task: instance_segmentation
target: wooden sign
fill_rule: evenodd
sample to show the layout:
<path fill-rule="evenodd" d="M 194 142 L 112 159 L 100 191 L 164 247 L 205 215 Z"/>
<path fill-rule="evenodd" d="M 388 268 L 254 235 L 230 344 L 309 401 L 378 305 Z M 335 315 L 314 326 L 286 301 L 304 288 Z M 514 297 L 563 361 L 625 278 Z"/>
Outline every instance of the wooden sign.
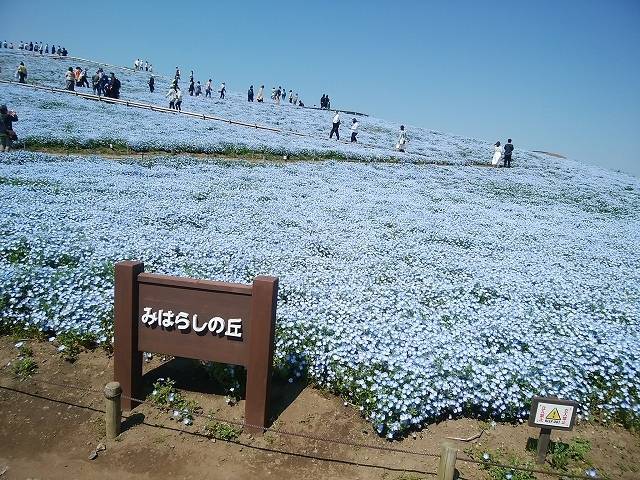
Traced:
<path fill-rule="evenodd" d="M 577 402 L 570 400 L 565 400 L 552 397 L 533 397 L 528 424 L 533 427 L 541 427 L 540 434 L 538 439 L 537 460 L 538 464 L 544 463 L 549 446 L 551 430 L 556 429 L 568 431 L 573 429 L 575 422 L 578 406 Z"/>
<path fill-rule="evenodd" d="M 260 431 L 267 426 L 271 375 L 272 370 L 278 279 L 274 277 L 257 276 L 252 285 L 236 284 L 144 273 L 144 263 L 127 261 L 115 265 L 115 307 L 114 360 L 115 380 L 121 383 L 124 395 L 139 398 L 142 375 L 142 359 L 143 351 L 244 366 L 247 370 L 245 418 L 249 430 Z M 125 411 L 134 408 L 137 403 L 124 398 L 122 404 Z"/>

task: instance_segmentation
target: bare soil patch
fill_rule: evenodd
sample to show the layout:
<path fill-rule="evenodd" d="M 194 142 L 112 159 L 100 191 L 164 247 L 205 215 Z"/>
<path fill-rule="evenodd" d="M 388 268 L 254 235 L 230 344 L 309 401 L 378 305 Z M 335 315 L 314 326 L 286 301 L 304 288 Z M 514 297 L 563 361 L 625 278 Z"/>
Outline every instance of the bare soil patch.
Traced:
<path fill-rule="evenodd" d="M 200 478 L 249 479 L 263 478 L 294 479 L 436 479 L 437 458 L 352 446 L 268 432 L 263 437 L 243 433 L 234 441 L 211 440 L 203 434 L 204 419 L 197 418 L 191 427 L 171 420 L 169 413 L 148 405 L 141 405 L 125 416 L 122 433 L 116 441 L 106 442 L 104 438 L 104 397 L 84 389 L 100 391 L 112 379 L 113 367 L 111 357 L 101 349 L 81 353 L 76 362 L 70 363 L 60 358 L 53 343 L 28 340 L 39 369 L 32 379 L 21 381 L 12 378 L 11 365 L 19 357 L 14 338 L 0 336 L 0 472 L 7 469 L 0 479 L 101 479 Z M 273 394 L 274 428 L 348 442 L 437 454 L 446 437 L 469 438 L 483 431 L 479 438 L 469 442 L 458 441 L 461 450 L 503 452 L 502 456 L 533 462 L 534 454 L 524 449 L 528 438 L 537 436 L 537 431 L 525 425 L 496 424 L 470 419 L 452 420 L 433 425 L 403 440 L 390 442 L 380 438 L 353 407 L 344 405 L 341 399 L 310 386 L 275 382 Z M 640 437 L 619 427 L 580 423 L 573 432 L 553 433 L 553 440 L 569 441 L 578 437 L 589 440 L 592 446 L 586 461 L 611 479 L 640 479 Z M 228 406 L 219 387 L 209 380 L 203 370 L 190 360 L 174 359 L 164 362 L 158 355 L 145 365 L 144 385 L 147 393 L 151 390 L 153 381 L 160 377 L 172 377 L 186 396 L 197 401 L 204 411 L 228 420 L 242 421 L 244 401 Z M 474 479 L 490 478 L 486 472 L 475 465 L 458 461 L 461 478 Z M 100 441 L 107 445 L 94 461 L 87 458 Z M 41 381 L 75 385 L 78 389 L 45 386 Z M 557 478 L 537 474 L 538 479 Z M 571 465 L 577 469 L 585 465 Z"/>

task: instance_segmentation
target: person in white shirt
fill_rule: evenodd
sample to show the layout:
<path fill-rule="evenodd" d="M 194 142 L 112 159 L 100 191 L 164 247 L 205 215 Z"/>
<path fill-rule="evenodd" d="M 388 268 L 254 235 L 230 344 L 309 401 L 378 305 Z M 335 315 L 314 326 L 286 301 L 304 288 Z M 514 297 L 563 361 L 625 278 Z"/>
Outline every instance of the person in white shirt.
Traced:
<path fill-rule="evenodd" d="M 335 116 L 334 116 L 332 125 L 332 129 L 330 133 L 330 139 L 332 138 L 334 133 L 335 133 L 337 140 L 339 140 L 339 131 L 340 119 L 339 112 L 336 112 Z"/>
<path fill-rule="evenodd" d="M 400 133 L 397 144 L 396 145 L 396 149 L 400 152 L 405 152 L 406 145 L 408 141 L 408 139 L 406 131 L 404 125 L 401 125 L 400 129 Z"/>
<path fill-rule="evenodd" d="M 351 128 L 351 142 L 353 143 L 357 143 L 357 137 L 359 125 L 359 123 L 356 118 L 353 118 Z"/>
<path fill-rule="evenodd" d="M 264 86 L 263 84 L 260 88 L 256 97 L 256 101 L 260 103 L 263 103 L 264 99 Z"/>
<path fill-rule="evenodd" d="M 205 98 L 207 97 L 211 98 L 212 88 L 212 79 L 209 79 L 205 87 Z"/>
<path fill-rule="evenodd" d="M 497 141 L 494 146 L 494 152 L 491 164 L 492 164 L 493 167 L 498 168 L 500 160 L 503 158 L 503 150 L 500 141 Z"/>
<path fill-rule="evenodd" d="M 225 98 L 226 88 L 225 84 L 226 83 L 222 82 L 219 93 L 220 93 L 220 99 L 224 99 Z"/>
<path fill-rule="evenodd" d="M 181 90 L 178 88 L 176 88 L 176 94 L 175 109 L 179 111 L 181 111 L 182 95 Z"/>
<path fill-rule="evenodd" d="M 296 92 L 293 97 L 293 101 L 292 102 L 295 107 L 298 103 L 298 95 Z"/>
<path fill-rule="evenodd" d="M 170 88 L 170 89 L 166 95 L 167 98 L 169 98 L 169 108 L 171 109 L 175 109 L 176 94 L 177 90 L 178 89 L 172 88 Z"/>

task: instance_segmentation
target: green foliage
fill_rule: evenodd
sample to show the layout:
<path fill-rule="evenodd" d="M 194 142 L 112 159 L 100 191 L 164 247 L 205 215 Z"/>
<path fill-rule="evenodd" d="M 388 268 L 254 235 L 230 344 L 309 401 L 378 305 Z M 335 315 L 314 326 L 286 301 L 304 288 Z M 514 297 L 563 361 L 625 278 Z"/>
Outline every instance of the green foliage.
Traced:
<path fill-rule="evenodd" d="M 208 437 L 213 438 L 219 439 L 227 441 L 236 441 L 242 431 L 242 429 L 236 426 L 216 421 L 212 419 L 209 419 L 204 428 L 204 432 Z"/>
<path fill-rule="evenodd" d="M 187 400 L 180 391 L 175 388 L 175 381 L 169 378 L 165 379 L 159 379 L 153 384 L 154 390 L 147 398 L 152 402 L 159 407 L 168 410 L 172 410 L 179 414 L 174 418 L 178 420 L 188 419 L 193 421 L 194 415 L 200 411 L 201 407 L 193 400 Z"/>
<path fill-rule="evenodd" d="M 12 363 L 11 370 L 15 378 L 23 380 L 35 374 L 38 368 L 37 364 L 34 359 L 30 356 L 26 356 Z"/>
<path fill-rule="evenodd" d="M 71 331 L 58 334 L 56 339 L 62 348 L 60 350 L 61 357 L 70 362 L 74 362 L 82 350 L 95 348 L 96 344 L 96 339 L 95 335 L 88 333 L 79 334 Z"/>
<path fill-rule="evenodd" d="M 240 399 L 245 394 L 246 378 L 246 370 L 242 367 L 233 365 L 214 362 L 203 362 L 203 366 L 209 377 L 224 388 L 225 392 L 228 396 L 236 401 Z"/>
<path fill-rule="evenodd" d="M 482 452 L 471 449 L 465 452 L 478 460 L 482 460 L 494 463 L 499 463 L 507 467 L 501 467 L 485 464 L 481 466 L 487 473 L 489 478 L 493 480 L 536 480 L 536 477 L 530 472 L 516 469 L 511 467 L 534 468 L 529 462 L 522 462 L 514 454 L 508 454 L 501 450 L 493 452 L 483 451 Z M 484 454 L 489 454 L 489 461 L 484 458 Z"/>
<path fill-rule="evenodd" d="M 563 470 L 567 469 L 571 461 L 584 461 L 591 448 L 590 442 L 584 439 L 576 438 L 569 443 L 559 442 L 551 442 L 549 450 L 551 466 L 556 469 Z"/>
<path fill-rule="evenodd" d="M 33 339 L 42 340 L 46 337 L 45 333 L 38 328 L 32 325 L 27 325 L 20 323 L 14 323 L 7 319 L 1 317 L 0 322 L 0 335 L 11 336 L 16 339 Z M 5 296 L 0 296 L 0 310 L 5 307 L 8 302 Z"/>
<path fill-rule="evenodd" d="M 21 357 L 32 357 L 33 355 L 33 351 L 31 347 L 30 347 L 25 343 L 23 343 L 18 349 L 19 353 Z"/>
<path fill-rule="evenodd" d="M 0 251 L 0 258 L 3 258 L 13 265 L 23 263 L 29 257 L 30 247 L 26 240 L 22 240 L 16 244 L 9 246 L 4 249 Z"/>

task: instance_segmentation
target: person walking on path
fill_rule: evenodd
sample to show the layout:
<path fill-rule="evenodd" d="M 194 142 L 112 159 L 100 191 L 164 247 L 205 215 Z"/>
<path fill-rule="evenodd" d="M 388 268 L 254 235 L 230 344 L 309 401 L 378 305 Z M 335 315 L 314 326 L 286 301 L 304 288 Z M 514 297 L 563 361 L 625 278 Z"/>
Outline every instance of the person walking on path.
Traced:
<path fill-rule="evenodd" d="M 500 141 L 497 141 L 494 146 L 494 152 L 491 164 L 492 164 L 492 166 L 496 168 L 499 166 L 499 162 L 502 158 L 503 154 L 503 149 L 502 149 Z"/>
<path fill-rule="evenodd" d="M 172 86 L 166 95 L 166 96 L 169 100 L 169 109 L 175 109 L 175 105 L 176 99 L 177 89 Z"/>
<path fill-rule="evenodd" d="M 116 78 L 114 73 L 111 71 L 109 82 L 107 89 L 107 96 L 114 99 L 118 99 L 120 95 L 121 84 L 120 80 Z"/>
<path fill-rule="evenodd" d="M 74 91 L 75 89 L 75 76 L 72 67 L 69 67 L 65 75 L 65 89 L 70 91 Z"/>
<path fill-rule="evenodd" d="M 177 87 L 175 97 L 176 95 L 175 105 L 175 109 L 179 111 L 181 111 L 182 95 L 182 94 L 179 88 L 178 89 Z"/>
<path fill-rule="evenodd" d="M 207 97 L 211 98 L 212 90 L 212 79 L 209 79 L 206 85 L 205 90 L 205 98 Z"/>
<path fill-rule="evenodd" d="M 27 75 L 28 75 L 26 65 L 25 67 L 24 62 L 20 62 L 20 64 L 17 69 L 16 74 L 19 83 L 26 83 Z"/>
<path fill-rule="evenodd" d="M 188 86 L 189 95 L 192 96 L 194 95 L 195 87 L 193 79 L 193 77 L 191 77 L 190 79 L 189 88 Z"/>
<path fill-rule="evenodd" d="M 101 95 L 100 84 L 100 70 L 98 69 L 94 75 L 92 77 L 92 86 L 93 92 L 94 94 Z"/>
<path fill-rule="evenodd" d="M 225 98 L 226 88 L 225 84 L 226 83 L 222 82 L 219 93 L 220 93 L 220 99 L 224 99 Z"/>
<path fill-rule="evenodd" d="M 331 139 L 335 133 L 337 140 L 340 140 L 339 133 L 340 119 L 339 112 L 336 112 L 336 113 L 333 119 L 332 128 L 329 138 Z"/>
<path fill-rule="evenodd" d="M 508 139 L 507 143 L 504 147 L 504 162 L 503 166 L 509 168 L 511 167 L 512 154 L 514 149 L 514 147 L 512 143 L 512 139 Z"/>
<path fill-rule="evenodd" d="M 153 75 L 151 75 L 148 82 L 150 93 L 153 93 L 155 88 L 155 80 Z"/>
<path fill-rule="evenodd" d="M 200 81 L 198 81 L 195 90 L 195 96 L 197 97 L 201 95 L 202 94 L 202 90 L 201 86 Z"/>
<path fill-rule="evenodd" d="M 400 125 L 400 132 L 397 144 L 396 145 L 396 149 L 400 152 L 405 152 L 407 141 L 408 143 L 408 138 L 404 125 Z"/>
<path fill-rule="evenodd" d="M 15 111 L 9 111 L 6 105 L 0 105 L 0 151 L 9 152 L 12 141 L 18 139 L 11 123 L 19 120 Z"/>
<path fill-rule="evenodd" d="M 84 70 L 81 69 L 80 73 L 79 82 L 80 86 L 83 87 L 89 88 L 89 84 L 86 73 L 87 71 L 86 69 Z"/>
<path fill-rule="evenodd" d="M 282 92 L 280 85 L 277 90 L 276 89 L 275 98 L 276 104 L 279 105 L 280 103 Z"/>
<path fill-rule="evenodd" d="M 353 143 L 357 143 L 357 137 L 359 125 L 359 123 L 356 118 L 353 118 L 351 128 L 351 142 Z"/>
<path fill-rule="evenodd" d="M 248 102 L 253 102 L 254 100 L 254 96 L 253 85 L 251 85 L 248 91 Z"/>
<path fill-rule="evenodd" d="M 259 103 L 263 103 L 264 99 L 264 86 L 263 84 L 260 88 L 256 97 L 256 101 Z"/>

